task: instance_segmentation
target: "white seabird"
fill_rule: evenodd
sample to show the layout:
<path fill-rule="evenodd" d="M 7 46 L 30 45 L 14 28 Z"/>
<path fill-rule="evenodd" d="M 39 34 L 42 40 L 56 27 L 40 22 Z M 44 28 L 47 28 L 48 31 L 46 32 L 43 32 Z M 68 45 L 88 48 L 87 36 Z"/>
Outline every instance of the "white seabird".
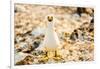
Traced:
<path fill-rule="evenodd" d="M 53 16 L 47 16 L 47 20 L 48 20 L 46 31 L 44 41 L 43 41 L 41 45 L 40 43 L 40 45 L 37 49 L 37 50 L 41 50 L 45 49 L 48 53 L 52 52 L 53 54 L 54 52 L 56 56 L 56 51 L 59 46 L 60 46 L 60 42 L 58 38 L 57 33 L 55 31 L 54 27 Z M 49 53 L 49 55 L 50 55 L 50 54 Z"/>

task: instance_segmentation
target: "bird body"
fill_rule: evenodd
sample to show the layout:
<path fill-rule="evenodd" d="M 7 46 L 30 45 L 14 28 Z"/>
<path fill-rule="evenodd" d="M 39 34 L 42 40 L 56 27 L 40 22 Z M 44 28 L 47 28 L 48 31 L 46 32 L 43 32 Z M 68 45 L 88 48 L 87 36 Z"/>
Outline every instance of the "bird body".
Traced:
<path fill-rule="evenodd" d="M 54 22 L 52 22 L 52 19 L 51 21 L 49 17 L 48 19 L 49 23 L 48 21 L 47 26 L 45 34 L 44 41 L 43 40 L 42 44 L 40 44 L 39 48 L 36 48 L 42 50 L 45 48 L 47 50 L 52 50 L 53 51 L 57 49 L 60 44 L 60 42 L 58 38 L 57 33 L 55 31 L 54 26 Z"/>
<path fill-rule="evenodd" d="M 45 47 L 45 48 L 52 49 L 56 49 L 59 45 L 60 44 L 57 34 L 54 29 L 54 24 L 50 22 L 49 22 L 47 27 L 45 36 L 43 44 Z"/>

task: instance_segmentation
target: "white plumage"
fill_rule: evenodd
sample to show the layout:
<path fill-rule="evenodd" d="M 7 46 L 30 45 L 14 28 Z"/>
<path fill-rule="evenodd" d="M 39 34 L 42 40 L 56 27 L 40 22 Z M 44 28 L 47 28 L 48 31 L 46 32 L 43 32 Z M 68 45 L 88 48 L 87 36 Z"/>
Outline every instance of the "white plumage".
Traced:
<path fill-rule="evenodd" d="M 55 31 L 54 26 L 53 17 L 52 16 L 48 16 L 48 21 L 45 35 L 44 41 L 43 41 L 41 45 L 40 43 L 40 46 L 36 49 L 41 50 L 43 50 L 45 48 L 48 50 L 52 50 L 52 51 L 56 50 L 59 45 L 60 45 L 60 41 L 59 40 L 56 32 Z"/>

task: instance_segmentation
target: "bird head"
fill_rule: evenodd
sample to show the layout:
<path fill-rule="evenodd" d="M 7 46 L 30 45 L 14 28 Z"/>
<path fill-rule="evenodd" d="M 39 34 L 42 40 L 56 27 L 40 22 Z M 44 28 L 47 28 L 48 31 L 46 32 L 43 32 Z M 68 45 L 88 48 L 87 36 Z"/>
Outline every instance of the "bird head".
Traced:
<path fill-rule="evenodd" d="M 53 20 L 53 16 L 47 16 L 47 20 L 50 22 L 54 21 Z"/>

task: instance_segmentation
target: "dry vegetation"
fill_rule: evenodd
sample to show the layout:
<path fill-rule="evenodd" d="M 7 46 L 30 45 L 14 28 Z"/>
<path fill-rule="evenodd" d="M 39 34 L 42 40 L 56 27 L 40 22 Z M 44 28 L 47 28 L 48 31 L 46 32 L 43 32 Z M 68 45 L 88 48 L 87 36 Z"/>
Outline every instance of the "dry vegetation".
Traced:
<path fill-rule="evenodd" d="M 73 61 L 79 62 L 77 61 L 93 61 L 94 59 L 94 10 L 91 8 L 73 7 L 55 6 L 47 6 L 23 4 L 15 4 L 14 25 L 14 38 L 15 56 L 15 65 L 19 65 L 34 64 L 38 64 L 55 63 L 61 63 Z M 55 18 L 55 29 L 57 33 L 60 40 L 61 46 L 61 47 L 57 52 L 59 55 L 55 57 L 49 58 L 48 57 L 46 54 L 48 52 L 44 51 L 41 51 L 35 50 L 41 43 L 43 40 L 45 36 L 44 33 L 44 29 L 46 26 L 47 21 L 46 21 L 45 17 L 49 14 L 53 14 Z"/>

